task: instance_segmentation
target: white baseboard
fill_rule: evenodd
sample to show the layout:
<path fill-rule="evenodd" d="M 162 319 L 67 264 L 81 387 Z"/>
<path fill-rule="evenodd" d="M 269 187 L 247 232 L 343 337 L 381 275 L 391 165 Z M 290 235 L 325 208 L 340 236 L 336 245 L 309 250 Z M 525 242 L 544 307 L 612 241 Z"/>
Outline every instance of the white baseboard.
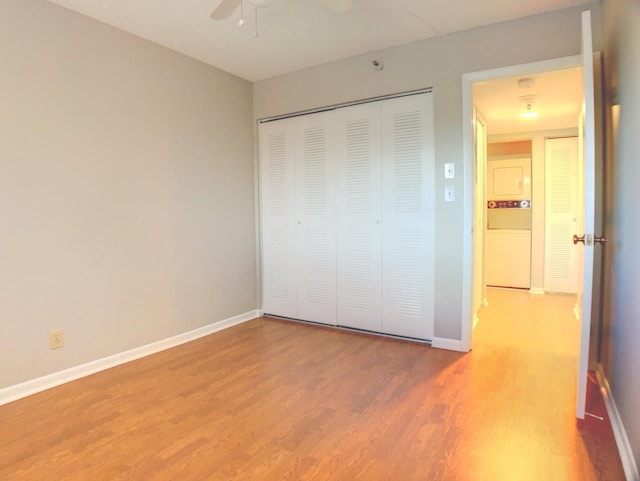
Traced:
<path fill-rule="evenodd" d="M 600 384 L 603 397 L 607 412 L 610 419 L 614 435 L 625 473 L 626 481 L 640 481 L 640 476 L 626 431 L 623 424 L 607 379 L 601 367 L 596 371 L 599 384 Z"/>
<path fill-rule="evenodd" d="M 433 337 L 432 341 L 431 346 L 435 348 L 443 349 L 461 352 L 468 352 L 468 350 L 463 348 L 462 341 L 453 339 Z"/>
<path fill-rule="evenodd" d="M 259 310 L 255 310 L 216 322 L 200 328 L 123 352 L 73 367 L 15 385 L 0 390 L 0 405 L 5 404 L 60 385 L 155 353 L 186 343 L 216 332 L 242 323 L 261 316 Z"/>
<path fill-rule="evenodd" d="M 531 294 L 540 295 L 544 295 L 545 293 L 544 289 L 542 288 L 536 287 L 532 287 L 530 288 L 530 292 Z"/>

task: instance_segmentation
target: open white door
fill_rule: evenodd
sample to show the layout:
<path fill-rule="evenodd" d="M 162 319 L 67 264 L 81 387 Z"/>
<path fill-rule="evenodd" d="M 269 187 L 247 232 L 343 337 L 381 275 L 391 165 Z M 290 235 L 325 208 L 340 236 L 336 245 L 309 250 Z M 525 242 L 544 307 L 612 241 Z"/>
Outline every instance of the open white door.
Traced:
<path fill-rule="evenodd" d="M 584 219 L 584 233 L 577 233 L 578 237 L 574 236 L 574 243 L 582 242 L 583 246 L 577 247 L 583 250 L 582 286 L 578 293 L 578 302 L 581 325 L 581 333 L 577 385 L 576 416 L 582 420 L 585 415 L 585 409 L 589 354 L 594 257 L 595 205 L 595 128 L 594 75 L 591 18 L 590 11 L 584 11 L 582 15 L 582 51 L 584 99 L 582 121 L 582 153 L 584 181 L 583 187 Z"/>

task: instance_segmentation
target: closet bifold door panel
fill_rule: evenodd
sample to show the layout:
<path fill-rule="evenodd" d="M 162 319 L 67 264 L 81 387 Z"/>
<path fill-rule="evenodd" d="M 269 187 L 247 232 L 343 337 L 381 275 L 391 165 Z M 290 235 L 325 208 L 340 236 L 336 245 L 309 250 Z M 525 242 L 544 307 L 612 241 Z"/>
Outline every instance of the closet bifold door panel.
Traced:
<path fill-rule="evenodd" d="M 432 339 L 434 319 L 434 248 L 435 202 L 433 118 L 432 93 L 382 101 L 381 106 L 382 176 L 382 242 L 383 246 L 382 297 L 382 330 L 386 333 L 421 339 Z"/>
<path fill-rule="evenodd" d="M 337 323 L 342 326 L 378 332 L 382 331 L 382 291 L 381 180 L 380 126 L 380 103 L 369 103 L 335 110 L 336 138 L 337 224 Z"/>
<path fill-rule="evenodd" d="M 579 230 L 576 222 L 579 210 L 579 171 L 578 167 L 579 149 L 578 137 L 545 139 L 545 257 L 544 268 L 544 291 L 549 292 L 555 292 L 576 294 L 577 290 L 579 264 L 577 258 L 577 251 L 572 242 L 572 235 Z"/>
<path fill-rule="evenodd" d="M 287 119 L 276 122 L 262 123 L 259 127 L 260 179 L 262 222 L 262 266 L 263 288 L 262 309 L 264 313 L 297 318 L 297 259 L 296 218 L 295 139 L 298 126 L 297 119 Z"/>
<path fill-rule="evenodd" d="M 336 221 L 334 149 L 335 151 L 333 112 L 317 113 L 296 118 L 298 125 L 295 168 L 296 176 L 296 191 L 297 283 L 297 318 L 305 320 L 336 325 Z"/>
<path fill-rule="evenodd" d="M 433 338 L 434 290 L 434 169 L 432 93 L 425 93 L 337 108 L 329 111 L 260 123 L 259 138 L 263 283 L 263 313 L 425 340 Z"/>

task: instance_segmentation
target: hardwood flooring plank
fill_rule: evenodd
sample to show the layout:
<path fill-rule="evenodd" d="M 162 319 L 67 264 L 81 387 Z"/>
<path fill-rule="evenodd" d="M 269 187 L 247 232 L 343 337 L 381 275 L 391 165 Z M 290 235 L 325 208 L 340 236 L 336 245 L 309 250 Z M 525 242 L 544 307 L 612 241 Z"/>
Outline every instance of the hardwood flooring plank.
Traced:
<path fill-rule="evenodd" d="M 0 407 L 0 479 L 11 481 L 83 480 L 280 481 L 390 481 L 535 481 L 616 481 L 624 479 L 610 426 L 593 418 L 577 422 L 574 415 L 575 387 L 579 327 L 570 311 L 575 299 L 569 296 L 531 296 L 526 292 L 493 290 L 474 335 L 474 351 L 465 354 L 433 349 L 422 344 L 266 318 L 257 319 L 198 340 Z M 588 408 L 603 416 L 604 407 L 596 384 L 590 383 Z"/>

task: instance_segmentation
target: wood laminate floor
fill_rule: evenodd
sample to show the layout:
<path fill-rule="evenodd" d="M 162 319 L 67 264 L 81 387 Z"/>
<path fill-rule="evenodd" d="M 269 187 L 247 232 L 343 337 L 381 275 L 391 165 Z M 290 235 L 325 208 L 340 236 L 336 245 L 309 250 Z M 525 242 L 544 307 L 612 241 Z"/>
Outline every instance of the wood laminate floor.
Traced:
<path fill-rule="evenodd" d="M 257 319 L 184 345 L 0 407 L 0 480 L 121 480 L 362 481 L 547 481 L 624 480 L 609 424 L 592 418 L 578 423 L 574 416 L 578 326 L 571 312 L 573 296 L 533 296 L 525 292 L 492 290 L 474 334 L 474 351 L 464 354 L 439 350 L 420 344 L 278 320 Z M 589 410 L 603 416 L 604 410 L 596 389 L 590 391 Z"/>

